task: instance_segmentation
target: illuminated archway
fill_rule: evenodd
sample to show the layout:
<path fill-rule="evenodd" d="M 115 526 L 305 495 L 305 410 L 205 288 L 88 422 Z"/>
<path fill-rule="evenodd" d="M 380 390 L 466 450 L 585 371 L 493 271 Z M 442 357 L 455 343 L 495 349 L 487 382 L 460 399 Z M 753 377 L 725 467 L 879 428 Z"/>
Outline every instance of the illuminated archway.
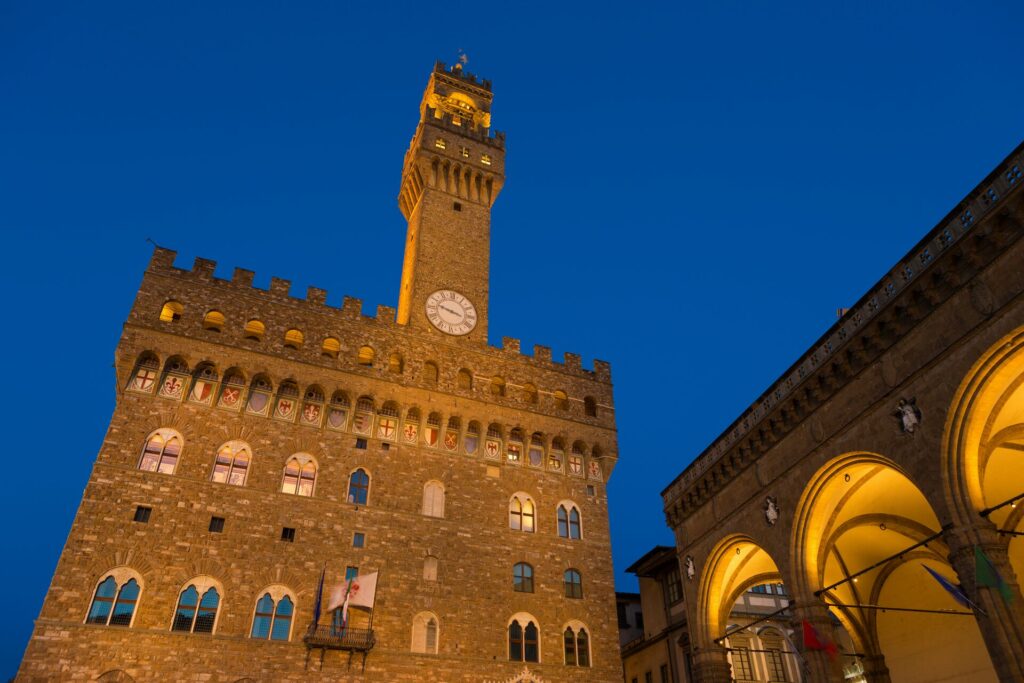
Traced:
<path fill-rule="evenodd" d="M 948 554 L 937 515 L 923 493 L 893 461 L 873 453 L 851 453 L 831 460 L 811 478 L 797 507 L 793 533 L 794 578 L 800 595 L 816 595 L 848 632 L 857 653 L 877 662 L 883 657 L 892 681 L 972 680 L 995 681 L 996 677 L 975 619 L 924 568 L 929 568 L 955 584 L 959 580 L 947 561 Z M 853 665 L 853 652 L 842 663 Z"/>

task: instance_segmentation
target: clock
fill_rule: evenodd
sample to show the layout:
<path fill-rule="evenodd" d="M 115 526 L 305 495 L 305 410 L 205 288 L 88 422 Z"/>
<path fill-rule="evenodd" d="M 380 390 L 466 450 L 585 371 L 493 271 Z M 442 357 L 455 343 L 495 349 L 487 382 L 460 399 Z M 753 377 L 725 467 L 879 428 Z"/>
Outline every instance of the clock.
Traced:
<path fill-rule="evenodd" d="M 477 312 L 472 303 L 463 295 L 457 291 L 444 289 L 433 292 L 426 298 L 425 310 L 428 320 L 440 331 L 453 336 L 459 336 L 466 335 L 474 329 L 477 323 Z"/>

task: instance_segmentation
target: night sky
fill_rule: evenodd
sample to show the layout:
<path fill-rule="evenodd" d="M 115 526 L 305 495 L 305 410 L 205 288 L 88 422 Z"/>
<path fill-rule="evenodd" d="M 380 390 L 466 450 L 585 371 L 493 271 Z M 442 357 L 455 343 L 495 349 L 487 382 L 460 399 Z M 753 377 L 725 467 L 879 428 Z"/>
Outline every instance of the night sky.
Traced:
<path fill-rule="evenodd" d="M 782 3 L 516 3 L 504 9 L 497 3 L 48 3 L 0 1 L 0 228 L 3 239 L 5 435 L 9 482 L 3 501 L 7 546 L 2 572 L 6 609 L 0 628 L 0 678 L 15 674 L 115 403 L 112 355 L 154 242 L 179 251 L 178 266 L 189 267 L 195 255 L 215 259 L 222 278 L 238 266 L 254 270 L 258 287 L 274 276 L 290 279 L 298 296 L 311 284 L 327 289 L 333 306 L 345 295 L 362 298 L 365 312 L 396 304 L 406 227 L 396 203 L 404 152 L 417 122 L 419 100 L 435 59 L 451 62 L 465 49 L 470 71 L 494 82 L 493 126 L 507 133 L 507 183 L 493 211 L 490 319 L 491 344 L 507 335 L 547 346 L 612 363 L 621 460 L 608 487 L 618 588 L 635 591 L 635 580 L 623 570 L 654 544 L 673 542 L 661 510 L 660 491 L 835 320 L 835 309 L 853 303 L 1024 138 L 1020 2 Z"/>

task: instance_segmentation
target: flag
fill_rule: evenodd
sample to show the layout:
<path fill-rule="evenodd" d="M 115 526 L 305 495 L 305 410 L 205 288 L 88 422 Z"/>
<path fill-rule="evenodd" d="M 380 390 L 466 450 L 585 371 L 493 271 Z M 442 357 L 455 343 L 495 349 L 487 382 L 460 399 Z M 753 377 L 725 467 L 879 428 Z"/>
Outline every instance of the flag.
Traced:
<path fill-rule="evenodd" d="M 319 580 L 313 614 L 313 623 L 315 627 L 318 624 L 321 612 L 323 589 L 326 567 L 324 566 Z"/>
<path fill-rule="evenodd" d="M 969 600 L 959 584 L 954 584 L 947 579 L 936 572 L 926 565 L 922 565 L 925 570 L 960 604 L 968 608 L 973 608 L 973 603 Z"/>
<path fill-rule="evenodd" d="M 349 583 L 348 600 L 350 606 L 355 607 L 362 607 L 368 609 L 372 609 L 374 604 L 378 572 L 374 572 L 361 576 L 354 577 Z"/>
<path fill-rule="evenodd" d="M 834 661 L 838 654 L 838 649 L 835 643 L 828 639 L 822 637 L 811 623 L 807 620 L 803 620 L 802 624 L 803 628 L 803 639 L 805 649 L 812 650 L 824 650 L 828 655 L 830 659 Z"/>
<path fill-rule="evenodd" d="M 342 607 L 346 601 L 349 583 L 350 582 L 345 581 L 334 585 L 331 589 L 327 610 L 332 611 Z"/>
<path fill-rule="evenodd" d="M 997 589 L 1005 602 L 1009 603 L 1012 599 L 1013 595 L 1009 586 L 980 546 L 976 545 L 974 547 L 976 564 L 976 581 L 978 586 L 984 586 Z"/>

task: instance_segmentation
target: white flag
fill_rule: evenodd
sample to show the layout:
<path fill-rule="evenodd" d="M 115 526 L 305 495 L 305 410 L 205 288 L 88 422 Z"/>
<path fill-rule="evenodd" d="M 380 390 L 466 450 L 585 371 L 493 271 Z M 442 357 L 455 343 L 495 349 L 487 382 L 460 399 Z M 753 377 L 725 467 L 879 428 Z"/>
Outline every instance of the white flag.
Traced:
<path fill-rule="evenodd" d="M 331 587 L 327 610 L 329 612 L 342 607 L 345 601 L 348 587 L 348 582 L 342 582 Z"/>
<path fill-rule="evenodd" d="M 372 609 L 374 604 L 378 572 L 374 572 L 363 576 L 358 576 L 351 580 L 348 595 L 348 602 L 350 607 L 363 607 L 368 609 Z"/>

